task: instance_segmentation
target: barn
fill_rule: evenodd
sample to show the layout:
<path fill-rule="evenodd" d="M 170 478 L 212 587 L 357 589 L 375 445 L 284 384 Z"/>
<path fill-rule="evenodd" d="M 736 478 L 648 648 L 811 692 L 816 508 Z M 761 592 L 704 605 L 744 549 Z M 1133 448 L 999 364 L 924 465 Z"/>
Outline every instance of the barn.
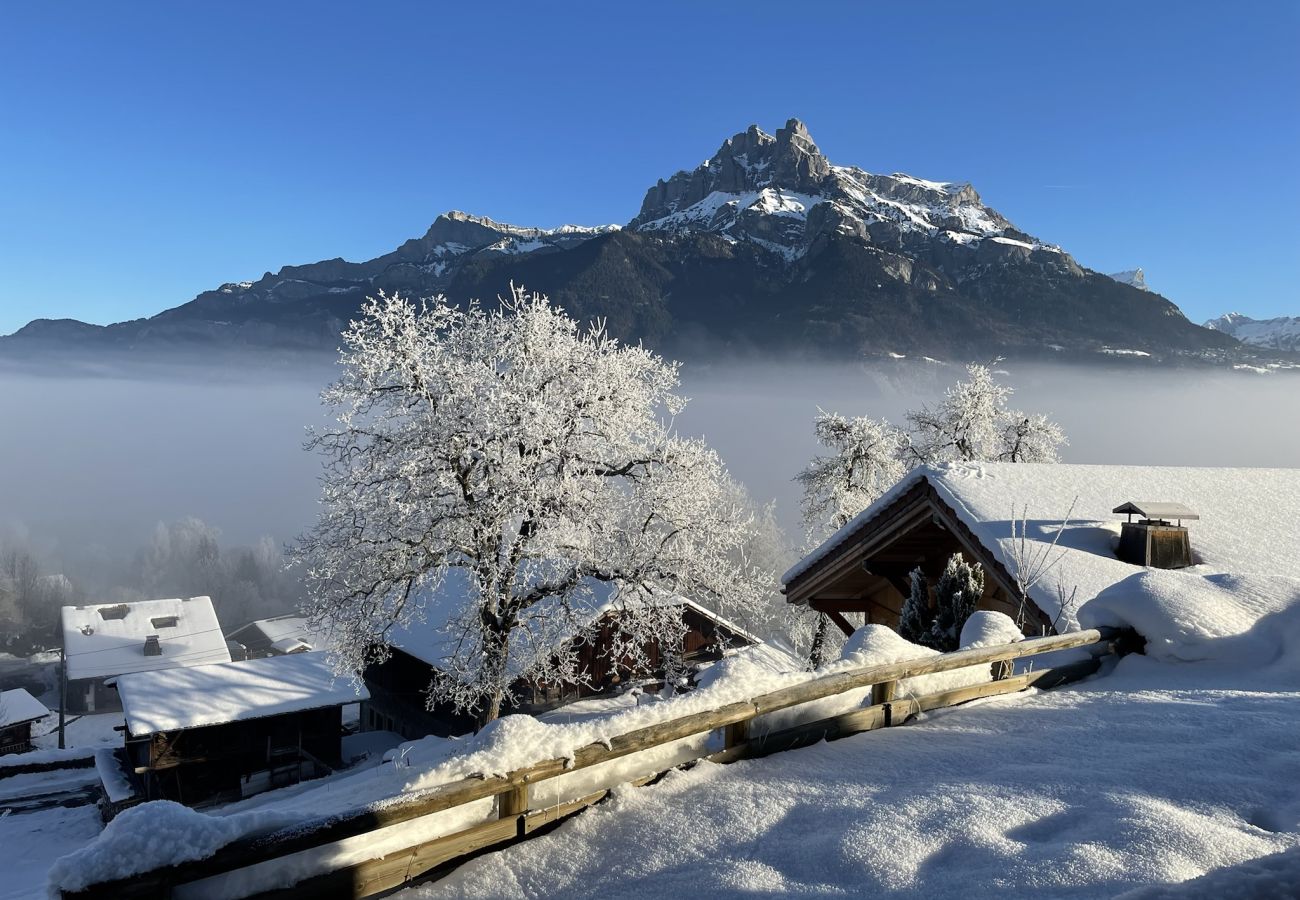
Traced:
<path fill-rule="evenodd" d="M 49 710 L 24 689 L 17 688 L 0 692 L 0 755 L 28 752 L 33 749 L 31 732 L 34 724 L 50 714 Z"/>
<path fill-rule="evenodd" d="M 853 629 L 845 614 L 865 615 L 866 621 L 896 627 L 909 586 L 908 573 L 918 567 L 933 581 L 954 552 L 985 569 L 985 594 L 978 606 L 1016 616 L 1025 584 L 1024 630 L 1029 634 L 1054 633 L 1076 627 L 1079 605 L 1152 569 L 1185 567 L 1189 574 L 1237 573 L 1300 577 L 1300 560 L 1292 529 L 1290 539 L 1280 536 L 1279 523 L 1294 523 L 1296 497 L 1300 497 L 1300 469 L 1271 469 L 1006 463 L 956 463 L 915 468 L 875 502 L 783 575 L 786 600 L 825 613 L 845 632 Z"/>
<path fill-rule="evenodd" d="M 364 677 L 371 696 L 361 709 L 362 729 L 394 732 L 409 740 L 431 734 L 442 736 L 463 734 L 475 729 L 475 719 L 441 703 L 429 709 L 427 687 L 452 653 L 453 642 L 445 617 L 453 610 L 462 608 L 467 579 L 458 569 L 451 570 L 439 591 L 446 603 L 428 602 L 426 620 L 388 631 L 392 654 L 386 662 L 368 667 Z M 662 649 L 654 645 L 643 649 L 654 665 L 650 672 L 631 672 L 625 660 L 614 660 L 610 651 L 619 633 L 619 619 L 628 605 L 615 586 L 592 581 L 590 595 L 573 618 L 566 618 L 560 627 L 546 630 L 546 653 L 574 644 L 586 684 L 536 684 L 518 676 L 513 689 L 522 701 L 503 709 L 503 713 L 537 714 L 588 697 L 617 694 L 637 683 L 664 678 L 666 661 Z M 665 595 L 650 601 L 661 607 L 680 609 L 686 629 L 680 662 L 690 674 L 702 665 L 719 659 L 725 651 L 761 643 L 759 638 L 686 598 Z"/>
<path fill-rule="evenodd" d="M 144 799 L 170 799 L 190 805 L 234 799 L 330 773 L 341 764 L 342 706 L 367 700 L 369 693 L 346 678 L 337 678 L 323 652 L 307 652 L 250 660 L 150 671 L 121 676 L 117 681 L 126 723 L 125 752 L 130 768 L 140 779 Z"/>
<path fill-rule="evenodd" d="M 67 698 L 65 708 L 75 712 L 98 712 L 122 708 L 116 692 L 104 681 L 129 673 L 229 662 L 231 657 L 209 596 L 152 600 L 129 603 L 67 606 L 60 610 Z"/>

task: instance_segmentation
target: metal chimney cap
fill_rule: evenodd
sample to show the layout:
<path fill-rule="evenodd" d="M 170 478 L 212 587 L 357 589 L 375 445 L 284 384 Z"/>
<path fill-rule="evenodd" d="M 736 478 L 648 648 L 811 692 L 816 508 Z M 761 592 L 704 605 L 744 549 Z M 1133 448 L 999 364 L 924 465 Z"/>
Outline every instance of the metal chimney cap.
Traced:
<path fill-rule="evenodd" d="M 1148 519 L 1165 520 L 1171 519 L 1186 520 L 1199 520 L 1199 515 L 1183 504 L 1174 502 L 1148 501 L 1129 501 L 1113 509 L 1112 513 L 1123 514 L 1136 514 Z"/>

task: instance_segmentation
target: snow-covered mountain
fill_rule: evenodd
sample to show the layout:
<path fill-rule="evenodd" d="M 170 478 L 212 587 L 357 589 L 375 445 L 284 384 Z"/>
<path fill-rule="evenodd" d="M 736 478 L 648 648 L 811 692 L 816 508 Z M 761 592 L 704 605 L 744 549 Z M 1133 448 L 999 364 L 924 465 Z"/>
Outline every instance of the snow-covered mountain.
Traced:
<path fill-rule="evenodd" d="M 1257 320 L 1235 312 L 1231 312 L 1204 323 L 1205 327 L 1227 334 L 1246 344 L 1265 349 L 1300 352 L 1300 317 L 1280 317 L 1262 320 Z"/>
<path fill-rule="evenodd" d="M 792 120 L 771 136 L 755 126 L 727 140 L 715 155 L 693 171 L 683 171 L 651 188 L 630 228 L 644 232 L 692 233 L 706 230 L 730 241 L 748 241 L 791 260 L 807 255 L 816 239 L 832 231 L 870 244 L 917 249 L 939 242 L 972 248 L 988 240 L 1012 247 L 1060 253 L 1060 249 L 1018 232 L 1005 218 L 984 205 L 970 184 L 928 181 L 903 174 L 875 175 L 856 167 L 833 166 L 821 153 L 802 122 Z"/>
<path fill-rule="evenodd" d="M 438 216 L 427 232 L 379 258 L 353 263 L 338 258 L 269 272 L 257 280 L 228 283 L 151 318 L 102 327 L 66 320 L 37 320 L 0 342 L 0 351 L 109 347 L 133 352 L 174 347 L 334 348 L 339 331 L 365 298 L 383 291 L 418 297 L 441 293 L 456 301 L 499 296 L 512 280 L 548 294 L 579 319 L 604 318 L 613 334 L 685 356 L 729 350 L 839 357 L 893 354 L 972 358 L 1001 353 L 1190 358 L 1242 351 L 1232 339 L 1189 323 L 1174 305 L 1140 284 L 1124 284 L 1082 267 L 1062 248 L 1019 230 L 966 183 L 927 180 L 903 174 L 882 175 L 830 162 L 801 122 L 794 119 L 771 135 L 754 125 L 730 138 L 705 163 L 655 183 L 646 193 L 639 212 L 626 226 L 527 228 L 455 211 Z"/>
<path fill-rule="evenodd" d="M 1151 290 L 1146 283 L 1143 269 L 1139 267 L 1135 269 L 1110 274 L 1109 277 L 1118 282 L 1132 286 L 1145 291 Z"/>

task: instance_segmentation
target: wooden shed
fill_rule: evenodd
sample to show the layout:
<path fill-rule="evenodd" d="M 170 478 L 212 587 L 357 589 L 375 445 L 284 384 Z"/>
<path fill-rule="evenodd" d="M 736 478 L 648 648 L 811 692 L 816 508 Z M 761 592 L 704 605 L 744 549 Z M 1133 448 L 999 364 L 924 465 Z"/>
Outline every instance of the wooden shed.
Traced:
<path fill-rule="evenodd" d="M 345 678 L 336 678 L 323 652 L 309 652 L 204 666 L 139 673 L 120 677 L 117 681 L 126 721 L 125 753 L 146 799 L 170 799 L 190 805 L 233 799 L 330 773 L 341 764 L 342 706 L 368 699 L 368 693 Z"/>
<path fill-rule="evenodd" d="M 428 705 L 428 687 L 446 660 L 445 636 L 426 622 L 389 632 L 393 655 L 384 663 L 370 666 L 364 674 L 371 699 L 362 706 L 362 730 L 390 730 L 409 740 L 429 735 L 449 736 L 467 733 L 475 729 L 475 719 L 446 704 Z M 653 682 L 664 677 L 666 661 L 660 647 L 652 645 L 642 649 L 653 664 L 649 671 L 634 671 L 629 658 L 615 659 L 611 651 L 619 633 L 619 608 L 595 606 L 588 630 L 567 640 L 575 642 L 579 670 L 587 676 L 583 683 L 550 684 L 533 682 L 519 676 L 513 687 L 520 701 L 503 709 L 502 713 L 538 714 L 584 698 L 620 693 L 635 683 Z M 726 650 L 758 644 L 760 639 L 686 598 L 676 597 L 663 599 L 665 605 L 680 609 L 686 629 L 679 663 L 690 673 L 706 663 L 718 660 Z M 567 643 L 562 637 L 555 644 L 557 651 Z"/>
<path fill-rule="evenodd" d="M 49 715 L 50 711 L 26 690 L 21 688 L 0 692 L 0 755 L 28 752 L 33 749 L 31 730 L 34 724 Z"/>
<path fill-rule="evenodd" d="M 850 635 L 856 626 L 846 618 L 845 613 L 861 614 L 867 623 L 897 627 L 903 603 L 910 591 L 909 572 L 918 567 L 932 582 L 938 579 L 950 557 L 959 552 L 968 563 L 978 563 L 985 571 L 985 592 L 978 607 L 1017 616 L 1019 591 L 999 555 L 980 540 L 924 475 L 913 475 L 816 550 L 785 576 L 785 593 L 789 603 L 801 604 L 828 615 L 842 631 Z M 1026 634 L 1054 634 L 1051 618 L 1031 601 L 1026 608 Z"/>

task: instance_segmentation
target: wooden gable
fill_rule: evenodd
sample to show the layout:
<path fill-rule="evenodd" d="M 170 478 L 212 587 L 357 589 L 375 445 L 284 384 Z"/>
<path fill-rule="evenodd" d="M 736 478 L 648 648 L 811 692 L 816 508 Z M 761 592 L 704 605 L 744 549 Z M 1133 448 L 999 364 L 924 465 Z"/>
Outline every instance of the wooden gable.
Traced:
<path fill-rule="evenodd" d="M 951 555 L 960 552 L 968 562 L 979 563 L 986 573 L 985 595 L 978 606 L 1016 616 L 1019 591 L 997 554 L 982 544 L 924 477 L 856 529 L 834 549 L 793 578 L 785 587 L 788 602 L 802 604 L 828 614 L 846 632 L 853 630 L 843 613 L 863 613 L 866 622 L 897 627 L 902 605 L 910 590 L 909 573 L 918 566 L 932 583 L 938 578 Z M 1056 633 L 1048 616 L 1030 601 L 1025 628 L 1027 634 L 1038 635 Z"/>

